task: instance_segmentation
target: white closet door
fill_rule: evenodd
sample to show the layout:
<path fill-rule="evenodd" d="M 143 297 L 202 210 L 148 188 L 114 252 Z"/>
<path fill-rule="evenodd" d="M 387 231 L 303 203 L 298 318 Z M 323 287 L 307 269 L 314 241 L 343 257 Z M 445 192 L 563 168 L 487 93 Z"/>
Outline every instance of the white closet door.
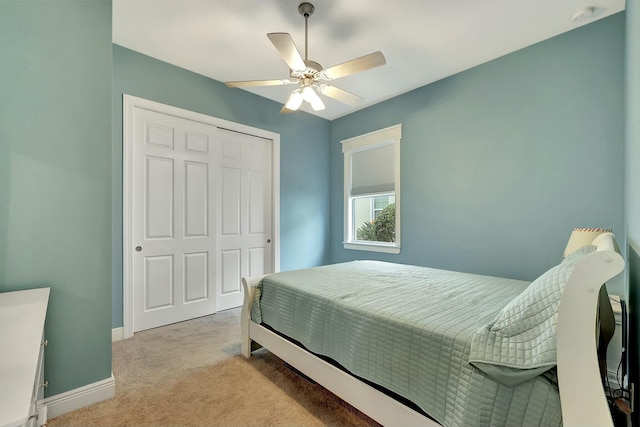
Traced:
<path fill-rule="evenodd" d="M 215 312 L 215 260 L 215 233 L 211 228 L 215 223 L 215 177 L 216 127 L 201 123 L 142 109 L 134 109 L 133 190 L 133 237 L 136 247 L 133 254 L 134 292 L 134 330 L 138 331 L 209 314 Z"/>
<path fill-rule="evenodd" d="M 133 332 L 212 314 L 216 311 L 240 306 L 242 302 L 241 275 L 255 276 L 274 271 L 274 258 L 272 249 L 272 140 L 221 129 L 211 124 L 135 107 L 132 122 L 131 234 L 134 248 L 131 259 L 133 290 Z"/>
<path fill-rule="evenodd" d="M 256 276 L 273 272 L 272 233 L 272 141 L 236 132 L 220 129 L 218 134 L 220 143 L 220 165 L 218 183 L 218 192 L 220 211 L 217 232 L 218 236 L 219 262 L 217 309 L 222 310 L 242 305 L 243 295 L 241 284 L 241 276 Z"/>

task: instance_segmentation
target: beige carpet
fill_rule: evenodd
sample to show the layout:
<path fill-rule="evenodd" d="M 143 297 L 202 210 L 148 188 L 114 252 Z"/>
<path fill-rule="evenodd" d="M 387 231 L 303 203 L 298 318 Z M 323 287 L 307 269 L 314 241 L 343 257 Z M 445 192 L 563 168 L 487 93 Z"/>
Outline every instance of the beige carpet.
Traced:
<path fill-rule="evenodd" d="M 305 426 L 378 426 L 375 422 L 319 386 L 311 383 L 287 369 L 279 359 L 263 350 L 254 353 L 254 357 L 247 360 L 240 356 L 239 308 L 209 316 L 138 333 L 133 338 L 113 343 L 113 370 L 116 381 L 116 398 L 48 420 L 48 426 Z"/>

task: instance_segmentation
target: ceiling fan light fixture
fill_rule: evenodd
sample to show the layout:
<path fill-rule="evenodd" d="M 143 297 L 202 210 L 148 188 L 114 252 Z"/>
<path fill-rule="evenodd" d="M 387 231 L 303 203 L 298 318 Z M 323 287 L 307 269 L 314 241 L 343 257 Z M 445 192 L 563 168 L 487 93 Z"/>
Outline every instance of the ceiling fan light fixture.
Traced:
<path fill-rule="evenodd" d="M 298 110 L 302 103 L 304 99 L 304 97 L 302 93 L 299 89 L 295 89 L 291 94 L 287 100 L 285 106 L 288 110 L 294 111 Z"/>
<path fill-rule="evenodd" d="M 312 108 L 316 111 L 324 110 L 325 108 L 324 104 L 321 99 L 317 93 L 311 85 L 304 85 L 302 88 L 302 94 L 305 101 L 311 104 Z"/>
<path fill-rule="evenodd" d="M 317 93 L 314 91 L 312 86 L 308 85 L 304 85 L 302 88 L 302 94 L 305 101 L 310 103 L 318 97 Z"/>
<path fill-rule="evenodd" d="M 314 111 L 320 111 L 325 109 L 325 106 L 322 100 L 318 97 L 313 101 L 311 102 L 310 103 Z"/>

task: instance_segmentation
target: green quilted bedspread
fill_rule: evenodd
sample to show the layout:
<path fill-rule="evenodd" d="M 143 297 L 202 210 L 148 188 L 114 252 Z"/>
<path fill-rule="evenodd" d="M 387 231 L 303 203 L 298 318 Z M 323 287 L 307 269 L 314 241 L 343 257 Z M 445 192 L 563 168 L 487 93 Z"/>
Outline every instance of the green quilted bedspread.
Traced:
<path fill-rule="evenodd" d="M 332 358 L 353 374 L 380 385 L 411 401 L 443 426 L 526 426 L 561 425 L 560 399 L 554 377 L 548 373 L 513 386 L 507 386 L 491 379 L 468 362 L 472 337 L 479 328 L 493 320 L 498 312 L 527 287 L 528 282 L 375 261 L 356 261 L 346 263 L 274 274 L 264 278 L 257 293 L 252 318 L 299 342 L 311 352 Z"/>

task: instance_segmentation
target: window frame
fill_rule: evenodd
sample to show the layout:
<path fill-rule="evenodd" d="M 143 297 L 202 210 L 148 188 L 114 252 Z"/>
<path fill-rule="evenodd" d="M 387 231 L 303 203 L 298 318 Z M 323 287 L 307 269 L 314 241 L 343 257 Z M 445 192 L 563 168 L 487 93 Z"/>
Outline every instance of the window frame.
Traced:
<path fill-rule="evenodd" d="M 400 208 L 401 204 L 400 185 L 400 143 L 402 135 L 402 125 L 398 124 L 393 126 L 341 141 L 344 160 L 344 224 L 343 247 L 347 249 L 398 254 L 401 250 L 401 221 Z M 394 181 L 396 242 L 388 242 L 358 241 L 353 240 L 354 233 L 352 195 L 351 197 L 352 177 L 352 155 L 358 152 L 383 146 L 394 145 Z"/>

